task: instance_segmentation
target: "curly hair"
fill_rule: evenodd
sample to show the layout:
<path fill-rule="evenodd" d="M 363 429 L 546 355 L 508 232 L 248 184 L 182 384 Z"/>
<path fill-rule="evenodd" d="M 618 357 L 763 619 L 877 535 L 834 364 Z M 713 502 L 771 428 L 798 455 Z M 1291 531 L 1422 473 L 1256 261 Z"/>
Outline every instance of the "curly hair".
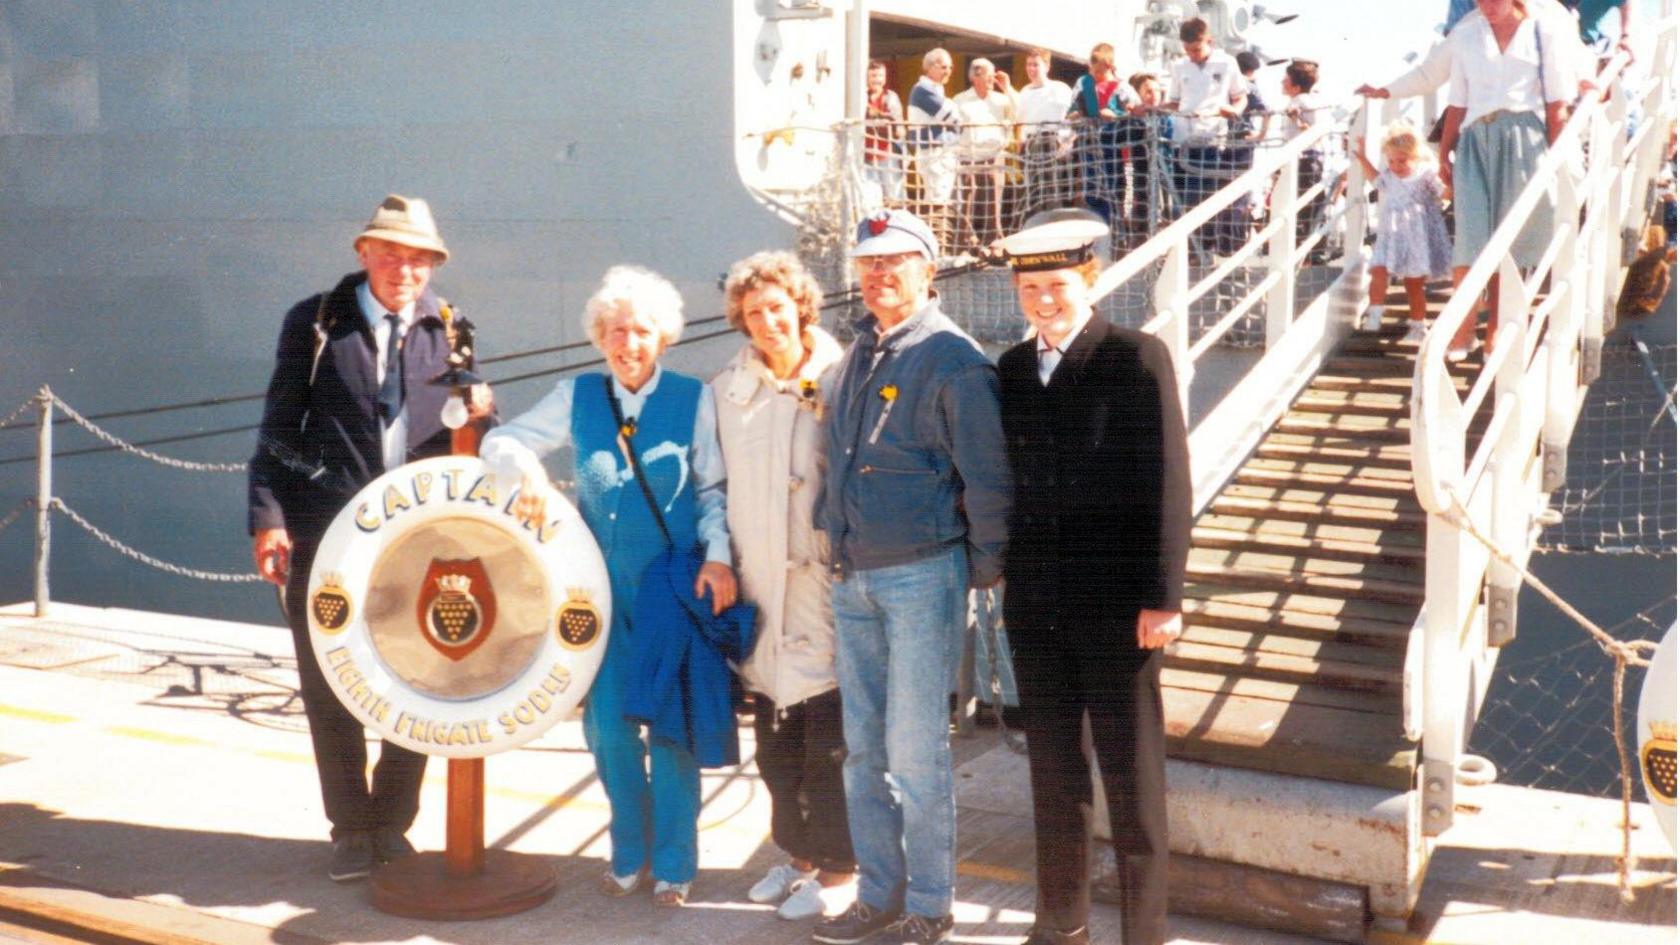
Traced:
<path fill-rule="evenodd" d="M 648 319 L 658 330 L 666 346 L 679 341 L 684 325 L 682 297 L 673 284 L 653 271 L 635 265 L 615 265 L 607 270 L 599 288 L 586 302 L 582 318 L 582 324 L 590 340 L 599 348 L 603 338 L 602 323 L 622 308 L 627 308 L 639 317 Z"/>
<path fill-rule="evenodd" d="M 732 264 L 726 278 L 724 288 L 727 318 L 731 326 L 745 333 L 743 303 L 747 293 L 768 286 L 777 286 L 786 291 L 798 310 L 800 328 L 802 332 L 818 322 L 821 291 L 819 284 L 793 253 L 785 251 L 761 251 Z"/>

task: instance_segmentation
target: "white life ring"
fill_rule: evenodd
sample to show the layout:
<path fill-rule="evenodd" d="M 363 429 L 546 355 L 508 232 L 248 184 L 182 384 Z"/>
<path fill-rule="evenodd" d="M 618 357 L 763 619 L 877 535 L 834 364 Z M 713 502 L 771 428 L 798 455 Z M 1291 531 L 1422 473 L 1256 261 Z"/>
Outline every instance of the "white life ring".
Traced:
<path fill-rule="evenodd" d="M 388 740 L 423 753 L 460 758 L 482 757 L 521 746 L 567 716 L 584 697 L 604 656 L 610 624 L 610 587 L 604 560 L 587 525 L 569 501 L 549 490 L 544 524 L 522 522 L 512 512 L 517 489 L 503 490 L 481 461 L 473 457 L 441 457 L 404 465 L 367 484 L 336 517 L 321 541 L 310 575 L 307 609 L 314 653 L 331 689 L 356 718 Z"/>
<path fill-rule="evenodd" d="M 1676 843 L 1676 627 L 1672 624 L 1661 641 L 1652 659 L 1642 686 L 1637 713 L 1637 735 L 1639 767 L 1647 798 L 1672 849 Z"/>

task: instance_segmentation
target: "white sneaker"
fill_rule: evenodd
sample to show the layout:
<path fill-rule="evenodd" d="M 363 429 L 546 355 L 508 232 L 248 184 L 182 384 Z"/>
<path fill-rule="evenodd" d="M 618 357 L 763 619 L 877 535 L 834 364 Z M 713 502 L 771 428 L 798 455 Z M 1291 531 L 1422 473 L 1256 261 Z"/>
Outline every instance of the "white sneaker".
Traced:
<path fill-rule="evenodd" d="M 751 902 L 763 904 L 777 902 L 788 896 L 797 882 L 805 880 L 813 880 L 817 874 L 817 870 L 801 871 L 788 862 L 773 867 L 749 890 L 748 897 Z"/>
<path fill-rule="evenodd" d="M 855 900 L 857 891 L 856 880 L 827 888 L 815 879 L 800 879 L 793 884 L 790 893 L 777 910 L 778 917 L 792 921 L 820 916 L 828 917 L 839 915 Z"/>
<path fill-rule="evenodd" d="M 1365 310 L 1361 329 L 1367 331 L 1374 331 L 1379 330 L 1386 311 L 1385 306 L 1378 304 L 1371 304 Z"/>
<path fill-rule="evenodd" d="M 1410 320 L 1406 335 L 1402 338 L 1403 343 L 1421 345 L 1427 336 L 1427 325 L 1422 321 Z"/>

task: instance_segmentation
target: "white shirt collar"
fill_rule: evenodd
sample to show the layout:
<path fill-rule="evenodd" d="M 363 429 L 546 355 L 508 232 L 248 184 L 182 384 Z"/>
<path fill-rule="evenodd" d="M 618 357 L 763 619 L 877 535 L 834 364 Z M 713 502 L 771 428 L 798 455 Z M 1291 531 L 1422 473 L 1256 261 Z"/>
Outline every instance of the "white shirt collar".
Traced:
<path fill-rule="evenodd" d="M 369 327 L 377 329 L 388 311 L 373 295 L 367 282 L 363 281 L 356 289 L 356 295 L 359 306 Z M 405 329 L 413 323 L 415 312 L 415 303 L 411 302 L 395 313 L 398 317 L 399 324 Z"/>
<path fill-rule="evenodd" d="M 636 417 L 647 400 L 656 390 L 663 373 L 662 365 L 656 364 L 652 375 L 637 391 L 631 392 L 622 385 L 616 375 L 609 372 L 612 382 L 613 392 L 620 402 L 623 411 L 626 417 Z"/>
<path fill-rule="evenodd" d="M 1060 353 L 1064 354 L 1068 348 L 1088 323 L 1096 311 L 1093 306 L 1087 310 L 1079 317 L 1075 321 L 1056 349 Z M 1042 335 L 1037 336 L 1037 350 L 1041 355 L 1051 349 Z"/>

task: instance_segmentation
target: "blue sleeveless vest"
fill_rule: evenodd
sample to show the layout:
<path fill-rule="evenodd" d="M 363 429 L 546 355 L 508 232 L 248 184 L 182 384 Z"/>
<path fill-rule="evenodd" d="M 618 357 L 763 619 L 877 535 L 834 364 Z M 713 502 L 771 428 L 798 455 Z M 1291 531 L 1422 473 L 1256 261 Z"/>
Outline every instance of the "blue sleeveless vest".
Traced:
<path fill-rule="evenodd" d="M 606 560 L 613 593 L 613 639 L 620 639 L 634 609 L 636 585 L 644 568 L 665 548 L 665 540 L 631 469 L 617 445 L 617 430 L 607 393 L 606 375 L 590 373 L 576 377 L 573 400 L 572 435 L 576 451 L 575 476 L 578 509 L 597 541 Z M 689 459 L 702 385 L 697 379 L 665 370 L 638 417 L 633 445 L 676 548 L 685 551 L 697 543 L 697 509 Z"/>

